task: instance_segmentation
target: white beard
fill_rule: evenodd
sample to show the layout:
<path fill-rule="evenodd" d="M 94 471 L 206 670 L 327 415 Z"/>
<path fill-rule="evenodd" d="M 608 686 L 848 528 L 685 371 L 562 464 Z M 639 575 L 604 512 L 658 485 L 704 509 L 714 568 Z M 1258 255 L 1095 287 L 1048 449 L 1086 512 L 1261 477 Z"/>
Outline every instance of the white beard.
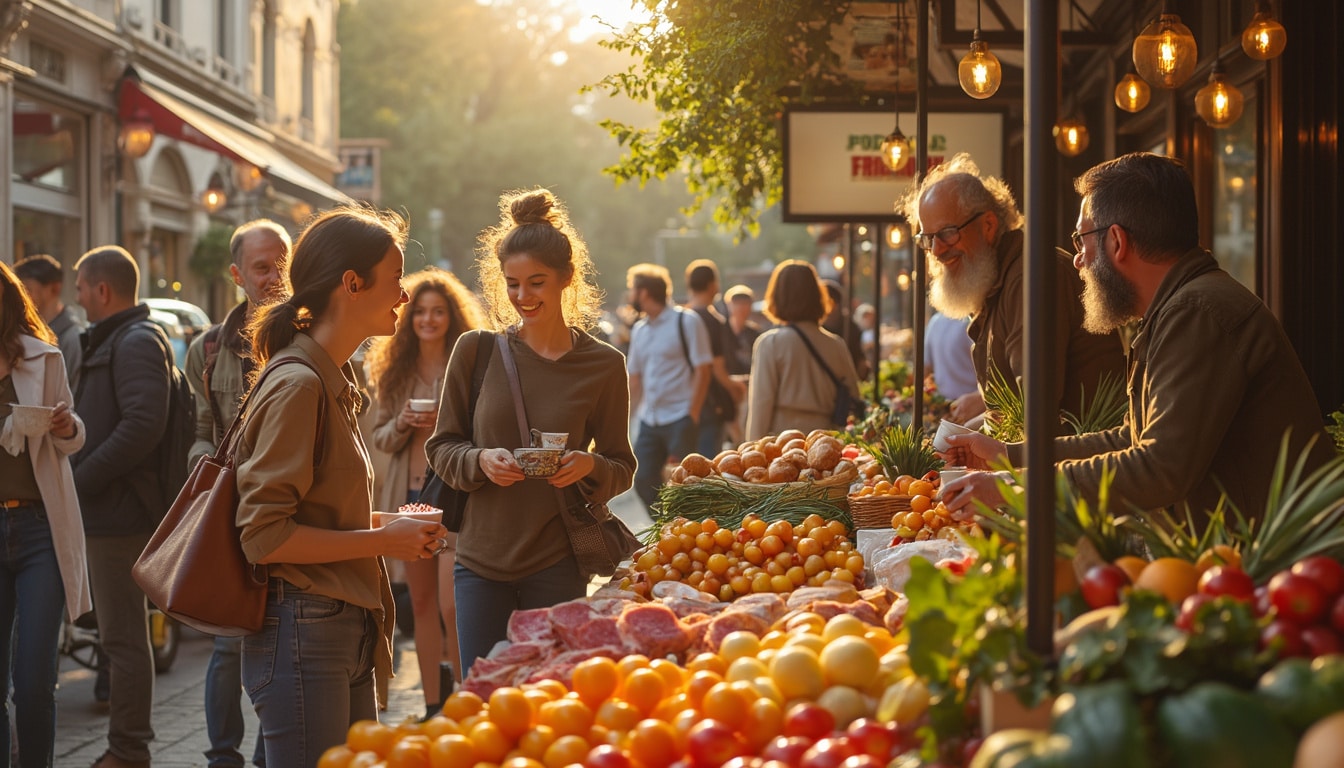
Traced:
<path fill-rule="evenodd" d="M 1084 286 L 1082 300 L 1084 310 L 1083 329 L 1094 334 L 1106 334 L 1134 319 L 1135 290 L 1103 255 L 1091 265 L 1080 271 Z"/>
<path fill-rule="evenodd" d="M 987 246 L 977 252 L 966 251 L 961 258 L 960 274 L 953 278 L 940 261 L 930 255 L 927 260 L 932 278 L 929 299 L 930 303 L 943 314 L 954 319 L 969 317 L 979 312 L 998 277 L 998 262 L 994 250 Z"/>

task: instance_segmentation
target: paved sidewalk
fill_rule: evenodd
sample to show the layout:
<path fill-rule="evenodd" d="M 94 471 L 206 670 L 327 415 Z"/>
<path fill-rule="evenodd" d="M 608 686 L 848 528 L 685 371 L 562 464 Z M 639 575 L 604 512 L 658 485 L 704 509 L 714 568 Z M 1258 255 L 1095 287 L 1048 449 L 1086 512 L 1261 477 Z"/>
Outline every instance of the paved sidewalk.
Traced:
<path fill-rule="evenodd" d="M 171 669 L 156 677 L 153 722 L 156 738 L 151 747 L 154 768 L 205 768 L 204 751 L 208 748 L 204 712 L 204 676 L 213 646 L 213 638 L 183 627 L 178 655 Z M 108 705 L 95 702 L 93 692 L 95 673 L 62 656 L 59 671 L 55 765 L 64 768 L 86 768 L 105 752 L 108 715 Z M 394 644 L 396 677 L 391 681 L 388 710 L 379 716 L 383 722 L 394 723 L 423 715 L 424 703 L 414 644 L 399 633 Z M 610 508 L 637 533 L 651 523 L 637 497 L 630 491 L 613 500 Z M 256 717 L 240 688 L 246 726 L 243 753 L 250 756 L 258 730 Z"/>

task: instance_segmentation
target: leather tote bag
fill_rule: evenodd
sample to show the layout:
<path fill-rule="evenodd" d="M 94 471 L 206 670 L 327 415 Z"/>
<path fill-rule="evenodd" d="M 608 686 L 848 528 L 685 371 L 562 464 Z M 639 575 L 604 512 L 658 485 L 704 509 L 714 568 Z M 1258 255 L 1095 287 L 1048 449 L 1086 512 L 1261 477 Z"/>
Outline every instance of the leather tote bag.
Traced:
<path fill-rule="evenodd" d="M 132 568 L 133 579 L 160 610 L 182 623 L 209 635 L 232 637 L 259 632 L 264 623 L 268 583 L 266 568 L 249 563 L 243 553 L 236 518 L 239 500 L 232 452 L 251 397 L 268 374 L 283 364 L 298 363 L 318 371 L 300 357 L 286 357 L 272 361 L 247 396 L 215 453 L 200 460 Z M 320 398 L 315 453 L 319 463 L 325 428 L 326 393 Z"/>

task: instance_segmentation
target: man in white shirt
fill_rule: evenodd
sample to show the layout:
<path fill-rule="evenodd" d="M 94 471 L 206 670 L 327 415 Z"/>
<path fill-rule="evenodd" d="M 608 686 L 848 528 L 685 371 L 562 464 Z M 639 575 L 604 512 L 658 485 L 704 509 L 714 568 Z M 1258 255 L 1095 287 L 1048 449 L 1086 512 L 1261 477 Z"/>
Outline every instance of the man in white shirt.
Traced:
<path fill-rule="evenodd" d="M 630 384 L 631 410 L 639 424 L 634 449 L 638 464 L 633 483 L 637 493 L 647 507 L 656 501 L 664 466 L 669 460 L 678 461 L 691 451 L 698 432 L 699 416 L 708 388 L 713 358 L 707 330 L 695 313 L 669 304 L 671 278 L 667 268 L 651 264 L 638 264 L 627 271 L 627 283 L 630 305 L 644 316 L 633 326 L 627 362 Z"/>

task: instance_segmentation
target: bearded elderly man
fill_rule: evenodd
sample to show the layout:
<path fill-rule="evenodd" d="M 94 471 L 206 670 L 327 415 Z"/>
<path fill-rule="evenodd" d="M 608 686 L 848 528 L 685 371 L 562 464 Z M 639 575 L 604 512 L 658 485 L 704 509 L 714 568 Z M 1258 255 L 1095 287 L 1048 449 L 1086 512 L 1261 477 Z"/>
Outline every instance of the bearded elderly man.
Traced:
<path fill-rule="evenodd" d="M 1250 520 L 1263 516 L 1276 461 L 1286 434 L 1290 463 L 1301 457 L 1308 473 L 1330 461 L 1334 452 L 1323 430 L 1324 419 L 1305 372 L 1278 321 L 1261 300 L 1219 267 L 1212 254 L 1198 246 L 1198 213 L 1192 184 L 1179 161 L 1148 153 L 1133 153 L 1095 166 L 1074 182 L 1082 203 L 1073 240 L 1076 266 L 1083 276 L 1086 328 L 1102 333 L 1139 318 L 1129 357 L 1127 423 L 1106 432 L 1055 438 L 1054 453 L 1060 470 L 1084 498 L 1095 504 L 1104 470 L 1115 473 L 1110 499 L 1143 510 L 1172 508 L 1199 516 L 1215 508 L 1223 494 Z M 1003 444 L 981 434 L 952 437 L 952 457 L 980 467 L 1005 459 L 1021 462 L 1023 444 Z M 992 505 L 1001 501 L 991 473 L 974 472 L 944 487 L 944 502 L 960 516 L 970 512 L 975 498 Z"/>
<path fill-rule="evenodd" d="M 972 354 L 979 390 L 953 401 L 950 419 L 962 422 L 984 409 L 983 394 L 997 372 L 1020 398 L 1025 365 L 1023 238 L 1023 218 L 1006 183 L 994 177 L 983 178 L 971 157 L 962 152 L 931 171 L 904 206 L 920 247 L 932 256 L 928 261 L 931 278 L 930 303 L 949 318 L 972 318 L 967 331 L 972 341 Z M 1054 335 L 1056 374 L 1049 391 L 1058 411 L 1080 414 L 1085 403 L 1090 404 L 1104 375 L 1119 380 L 1124 376 L 1124 351 L 1118 334 L 1112 330 L 1098 335 L 1083 329 L 1082 284 L 1066 257 L 1057 258 Z M 1061 419 L 1059 435 L 1069 432 Z"/>

